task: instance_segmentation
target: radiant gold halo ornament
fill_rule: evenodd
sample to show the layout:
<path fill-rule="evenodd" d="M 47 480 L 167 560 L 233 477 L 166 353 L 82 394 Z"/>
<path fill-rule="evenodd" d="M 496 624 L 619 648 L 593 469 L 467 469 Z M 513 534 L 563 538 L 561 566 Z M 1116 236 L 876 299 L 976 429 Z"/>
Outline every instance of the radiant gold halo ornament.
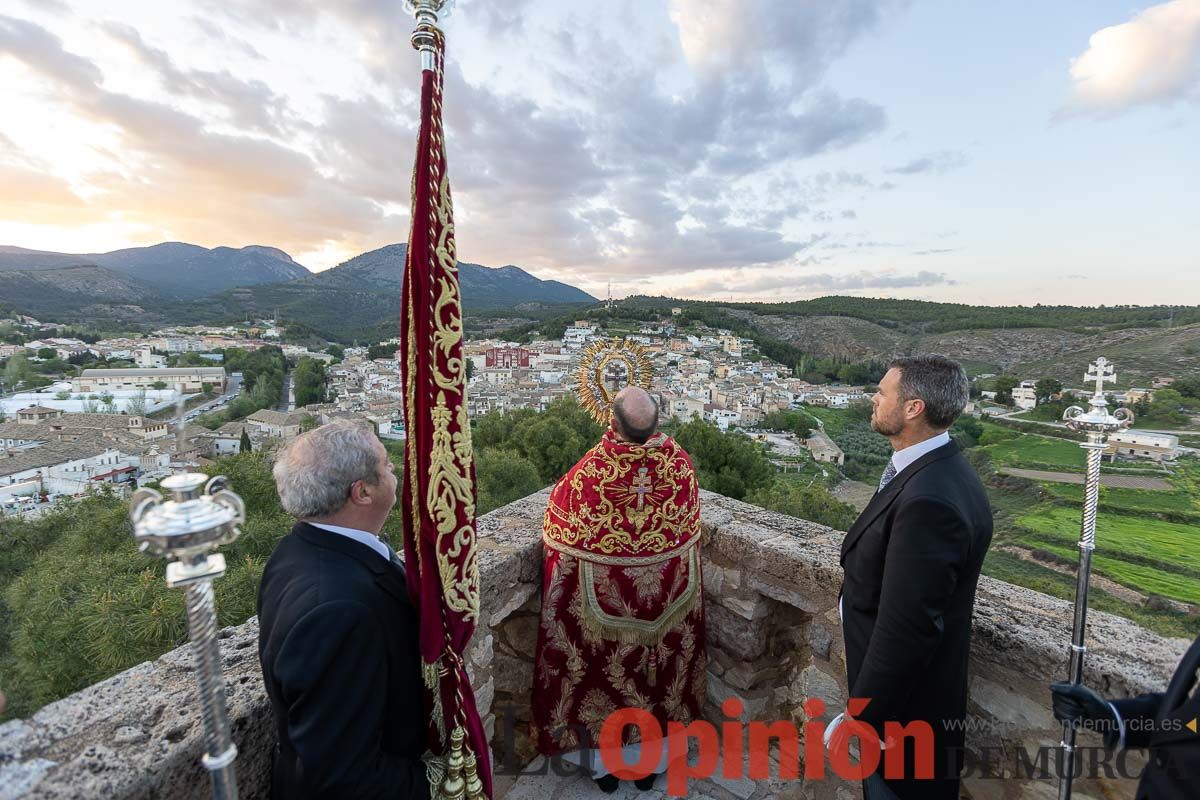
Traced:
<path fill-rule="evenodd" d="M 613 401 L 618 391 L 627 386 L 638 386 L 649 391 L 653 378 L 653 366 L 645 346 L 631 340 L 614 337 L 610 340 L 593 342 L 583 350 L 580 364 L 575 373 L 575 389 L 581 405 L 586 410 L 601 424 L 608 424 L 611 418 Z"/>

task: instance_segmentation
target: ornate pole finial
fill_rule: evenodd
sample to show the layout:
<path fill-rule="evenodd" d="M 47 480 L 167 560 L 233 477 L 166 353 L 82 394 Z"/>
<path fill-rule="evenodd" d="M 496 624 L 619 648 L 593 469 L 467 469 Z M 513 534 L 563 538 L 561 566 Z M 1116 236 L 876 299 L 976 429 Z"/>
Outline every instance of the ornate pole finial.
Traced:
<path fill-rule="evenodd" d="M 453 8 L 455 0 L 404 0 L 405 11 L 415 17 L 416 27 L 411 37 L 412 46 L 421 53 L 422 70 L 433 70 L 435 66 L 435 38 L 429 27 L 436 27 L 440 17 L 444 18 L 449 15 Z"/>

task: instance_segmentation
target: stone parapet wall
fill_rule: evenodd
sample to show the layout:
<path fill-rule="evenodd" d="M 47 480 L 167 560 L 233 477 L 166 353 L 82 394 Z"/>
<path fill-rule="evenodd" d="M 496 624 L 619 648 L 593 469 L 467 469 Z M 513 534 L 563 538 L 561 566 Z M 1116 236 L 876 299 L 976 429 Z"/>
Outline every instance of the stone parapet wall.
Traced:
<path fill-rule="evenodd" d="M 838 564 L 841 532 L 705 492 L 702 496 L 706 600 L 709 634 L 709 719 L 722 722 L 721 703 L 730 695 L 742 699 L 748 719 L 804 721 L 801 703 L 818 696 L 835 712 L 845 703 L 845 666 L 836 607 L 841 574 Z M 203 737 L 195 701 L 189 648 L 183 647 L 46 707 L 30 718 L 0 725 L 0 798 L 201 798 L 209 795 L 208 775 L 198 766 Z M 976 610 L 969 746 L 1008 767 L 1017 748 L 1056 743 L 1058 735 L 1048 710 L 1047 683 L 1064 675 L 1070 622 L 1070 603 L 987 578 L 981 581 Z M 544 490 L 479 518 L 482 621 L 467 651 L 468 666 L 489 731 L 495 730 L 497 748 L 507 739 L 521 764 L 533 756 L 527 732 L 541 577 L 540 528 L 547 495 Z M 221 632 L 231 718 L 239 753 L 237 768 L 242 798 L 266 798 L 274 726 L 257 663 L 257 620 Z M 1120 695 L 1163 689 L 1187 643 L 1161 638 L 1125 620 L 1102 613 L 1089 614 L 1087 681 L 1106 693 Z M 845 798 L 852 795 L 846 784 L 713 779 L 704 783 L 703 793 L 718 800 L 766 797 Z M 1055 797 L 1052 782 L 973 781 L 966 785 L 974 798 L 1001 799 Z M 513 786 L 513 776 L 497 779 L 498 796 Z M 1080 787 L 1100 797 L 1115 787 Z M 1130 788 L 1117 788 L 1114 796 L 1132 796 Z"/>

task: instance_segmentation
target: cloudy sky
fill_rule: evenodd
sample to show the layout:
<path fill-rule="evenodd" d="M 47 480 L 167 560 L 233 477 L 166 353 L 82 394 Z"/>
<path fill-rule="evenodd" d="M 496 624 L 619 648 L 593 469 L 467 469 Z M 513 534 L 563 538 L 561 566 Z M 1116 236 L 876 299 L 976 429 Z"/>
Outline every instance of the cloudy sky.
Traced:
<path fill-rule="evenodd" d="M 460 259 L 496 266 L 511 263 L 592 291 L 751 300 L 850 294 L 987 303 L 1200 303 L 1200 0 L 968 3 L 946 0 L 461 0 L 446 24 L 449 50 L 445 107 Z M 82 253 L 177 239 L 207 246 L 263 244 L 281 247 L 311 269 L 326 269 L 362 251 L 406 238 L 419 71 L 400 0 L 0 0 L 0 244 Z"/>

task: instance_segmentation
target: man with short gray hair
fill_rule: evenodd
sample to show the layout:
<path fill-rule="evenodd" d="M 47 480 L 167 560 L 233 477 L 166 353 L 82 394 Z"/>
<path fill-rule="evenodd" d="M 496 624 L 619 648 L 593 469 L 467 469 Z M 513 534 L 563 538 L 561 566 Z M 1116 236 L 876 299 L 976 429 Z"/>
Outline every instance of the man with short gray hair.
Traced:
<path fill-rule="evenodd" d="M 260 661 L 278 735 L 272 766 L 273 798 L 429 798 L 429 788 L 422 756 L 426 750 L 426 729 L 418 646 L 418 620 L 407 591 L 403 566 L 395 552 L 378 536 L 396 500 L 397 476 L 386 451 L 368 423 L 338 420 L 300 435 L 279 453 L 273 472 L 282 507 L 298 519 L 290 534 L 281 539 L 264 569 L 258 596 Z"/>
<path fill-rule="evenodd" d="M 947 431 L 968 402 L 968 382 L 961 365 L 941 355 L 924 355 L 893 360 L 873 399 L 872 429 L 888 438 L 894 451 L 882 475 L 877 492 L 846 535 L 841 552 L 844 580 L 840 602 L 852 709 L 855 699 L 870 701 L 851 721 L 873 727 L 885 748 L 900 748 L 886 755 L 892 763 L 898 751 L 905 773 L 897 779 L 871 775 L 864 787 L 867 799 L 898 797 L 907 800 L 958 800 L 964 741 L 971 620 L 978 576 L 992 535 L 992 518 L 986 490 Z M 886 728 L 928 723 L 932 748 L 917 747 L 920 736 L 889 740 Z M 856 728 L 845 714 L 828 727 L 826 740 L 842 748 Z"/>

